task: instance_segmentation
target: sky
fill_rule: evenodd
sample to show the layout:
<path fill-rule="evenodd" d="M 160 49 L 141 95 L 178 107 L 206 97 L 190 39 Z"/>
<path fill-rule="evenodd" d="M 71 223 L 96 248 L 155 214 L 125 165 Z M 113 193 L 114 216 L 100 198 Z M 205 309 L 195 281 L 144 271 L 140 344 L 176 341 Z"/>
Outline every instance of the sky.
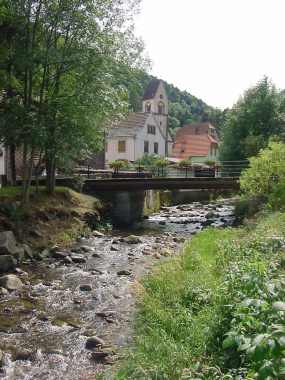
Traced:
<path fill-rule="evenodd" d="M 152 62 L 151 73 L 173 84 L 182 90 L 186 90 L 212 106 L 223 108 L 230 107 L 234 104 L 247 88 L 253 85 L 265 75 L 269 76 L 278 88 L 285 88 L 285 0 L 142 0 L 141 13 L 136 19 L 136 33 L 144 40 L 147 52 Z"/>

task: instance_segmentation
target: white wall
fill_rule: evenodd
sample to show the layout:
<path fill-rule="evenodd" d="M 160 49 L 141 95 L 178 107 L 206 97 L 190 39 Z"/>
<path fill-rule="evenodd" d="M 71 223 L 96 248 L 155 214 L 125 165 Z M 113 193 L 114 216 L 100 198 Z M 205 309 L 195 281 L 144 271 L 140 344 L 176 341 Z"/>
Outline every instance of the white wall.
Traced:
<path fill-rule="evenodd" d="M 120 136 L 122 137 L 118 137 L 108 138 L 107 145 L 106 159 L 106 163 L 119 159 L 125 159 L 129 161 L 133 161 L 135 160 L 134 149 L 135 147 L 134 142 L 134 138 L 132 137 L 126 137 Z M 118 150 L 118 145 L 119 141 L 126 141 L 126 152 L 124 153 L 119 153 Z"/>
<path fill-rule="evenodd" d="M 163 156 L 165 156 L 165 140 L 161 133 L 159 128 L 153 116 L 154 115 L 150 115 L 144 127 L 140 129 L 137 135 L 137 137 L 135 141 L 135 151 L 136 159 L 141 158 L 144 154 L 144 141 L 148 141 L 149 143 L 149 153 L 147 154 L 154 154 L 154 143 L 157 142 L 158 144 L 159 152 L 158 150 L 158 155 Z M 155 135 L 151 134 L 148 133 L 148 125 L 152 125 L 155 126 L 156 130 L 156 134 Z"/>

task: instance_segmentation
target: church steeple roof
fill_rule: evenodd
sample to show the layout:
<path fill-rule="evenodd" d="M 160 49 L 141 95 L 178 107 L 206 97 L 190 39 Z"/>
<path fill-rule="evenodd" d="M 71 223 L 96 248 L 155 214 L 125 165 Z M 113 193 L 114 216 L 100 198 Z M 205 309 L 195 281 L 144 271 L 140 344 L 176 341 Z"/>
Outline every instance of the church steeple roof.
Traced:
<path fill-rule="evenodd" d="M 154 98 L 160 84 L 161 80 L 157 79 L 152 79 L 148 86 L 147 87 L 144 94 L 143 99 L 144 100 L 149 100 Z"/>

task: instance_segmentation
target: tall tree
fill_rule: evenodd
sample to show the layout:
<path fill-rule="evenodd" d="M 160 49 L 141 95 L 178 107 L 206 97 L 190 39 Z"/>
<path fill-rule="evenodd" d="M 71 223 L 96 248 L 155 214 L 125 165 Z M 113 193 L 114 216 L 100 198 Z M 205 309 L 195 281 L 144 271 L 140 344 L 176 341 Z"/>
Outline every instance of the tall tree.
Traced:
<path fill-rule="evenodd" d="M 284 95 L 276 89 L 276 88 L 268 78 L 264 77 L 260 82 L 245 92 L 244 96 L 240 99 L 228 113 L 223 131 L 224 133 L 221 151 L 221 159 L 230 161 L 233 160 L 243 160 L 249 157 L 254 156 L 259 152 L 259 150 L 266 147 L 270 137 L 275 135 L 280 136 L 284 130 L 285 102 Z"/>
<path fill-rule="evenodd" d="M 4 5 L 0 14 L 0 24 L 7 15 L 14 22 L 18 17 L 24 27 L 21 34 L 22 48 L 12 50 L 14 54 L 13 59 L 3 59 L 3 70 L 8 73 L 10 61 L 15 68 L 17 62 L 21 62 L 21 66 L 15 70 L 15 76 L 19 82 L 18 104 L 21 111 L 21 121 L 13 120 L 16 127 L 13 134 L 17 140 L 17 144 L 23 146 L 24 156 L 24 200 L 28 200 L 28 193 L 33 168 L 34 156 L 39 153 L 44 154 L 47 170 L 47 188 L 50 193 L 54 192 L 56 167 L 66 160 L 77 158 L 99 147 L 103 128 L 111 118 L 120 117 L 127 109 L 127 94 L 125 89 L 117 83 L 116 73 L 121 65 L 134 69 L 141 66 L 142 43 L 134 37 L 132 21 L 140 0 L 4 0 Z M 8 120 L 15 108 L 7 101 L 8 85 L 3 84 L 4 97 L 0 101 L 2 105 L 0 116 L 0 131 L 3 141 L 8 140 L 9 132 Z"/>

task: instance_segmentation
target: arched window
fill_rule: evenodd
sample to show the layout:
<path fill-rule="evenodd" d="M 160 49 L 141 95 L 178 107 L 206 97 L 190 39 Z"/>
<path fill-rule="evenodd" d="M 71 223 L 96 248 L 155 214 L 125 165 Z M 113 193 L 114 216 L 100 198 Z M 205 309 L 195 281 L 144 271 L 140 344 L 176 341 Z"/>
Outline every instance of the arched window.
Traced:
<path fill-rule="evenodd" d="M 158 107 L 158 114 L 164 114 L 165 112 L 165 106 L 163 102 L 159 102 Z"/>
<path fill-rule="evenodd" d="M 145 111 L 146 113 L 150 113 L 151 111 L 151 103 L 146 103 L 145 107 Z"/>

